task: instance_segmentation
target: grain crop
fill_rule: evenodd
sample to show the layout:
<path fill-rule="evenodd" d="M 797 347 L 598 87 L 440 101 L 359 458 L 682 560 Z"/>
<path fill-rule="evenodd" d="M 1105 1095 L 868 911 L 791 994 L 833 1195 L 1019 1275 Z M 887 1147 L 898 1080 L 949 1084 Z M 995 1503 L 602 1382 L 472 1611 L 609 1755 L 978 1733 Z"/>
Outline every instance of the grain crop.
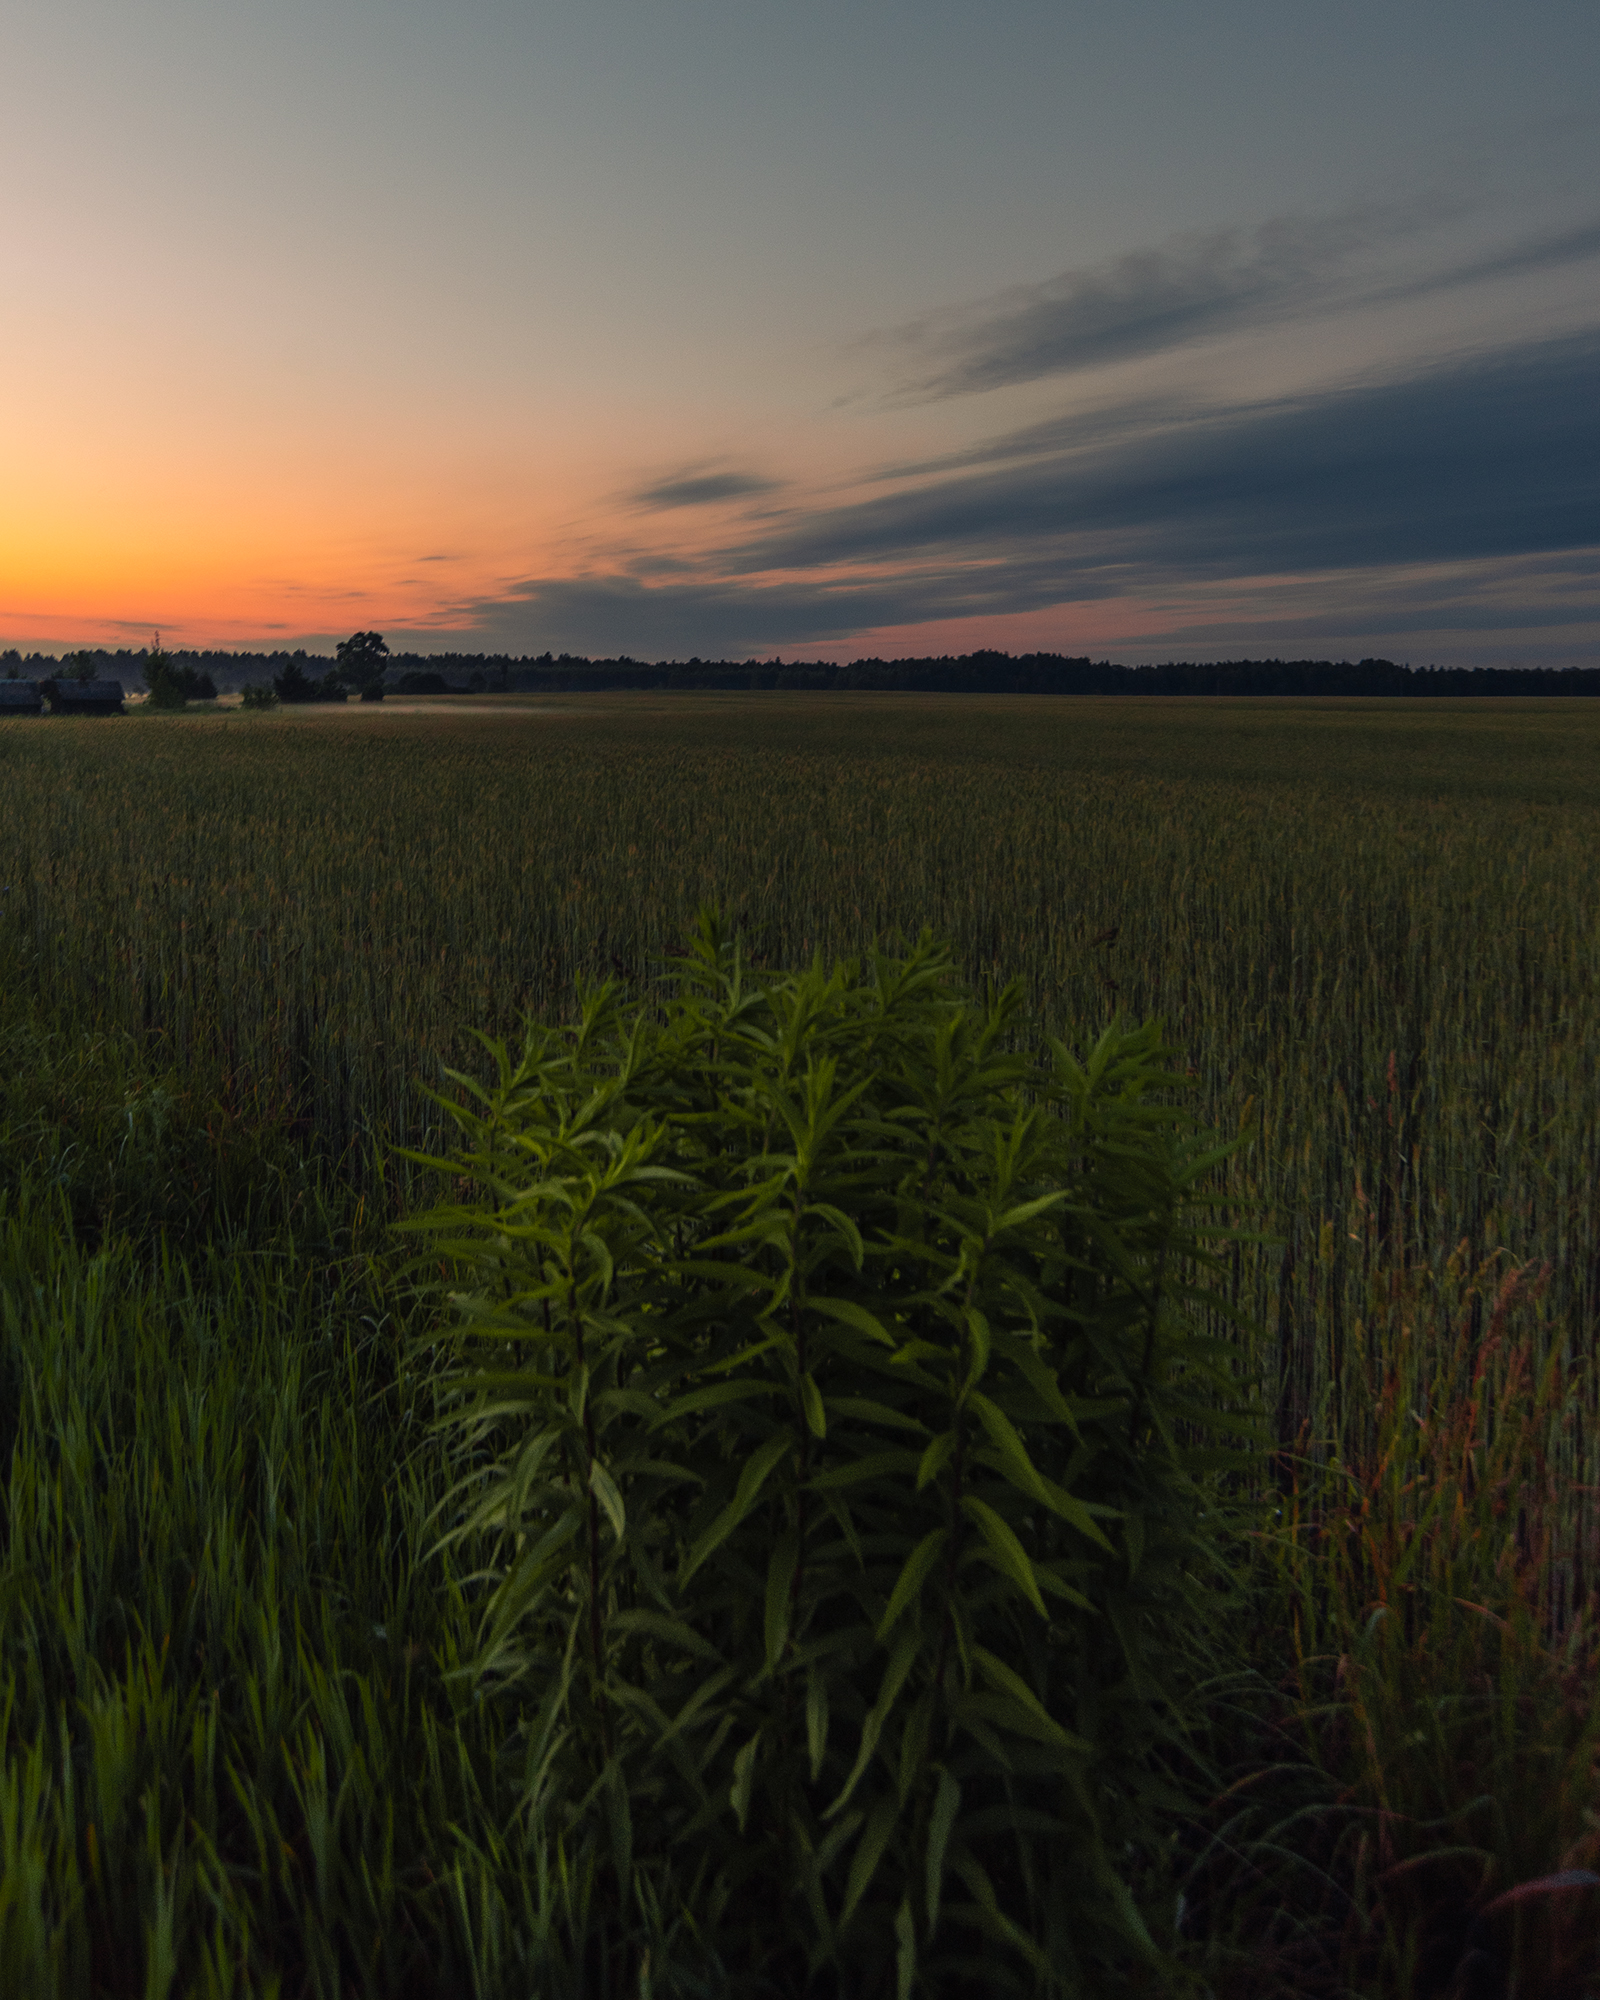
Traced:
<path fill-rule="evenodd" d="M 1358 1635 L 1374 1603 L 1408 1610 L 1384 1686 L 1427 1689 L 1426 1661 L 1449 1656 L 1462 1687 L 1489 1670 L 1439 1623 L 1504 1588 L 1505 1663 L 1590 1641 L 1600 1423 L 1600 705 L 1576 701 L 1056 700 L 775 695 L 584 698 L 0 723 L 0 1000 L 13 1124 L 36 1069 L 28 1169 L 8 1191 L 1 1274 L 9 1486 L 4 1514 L 0 1954 L 45 1992 L 268 1991 L 345 1992 L 431 1991 L 416 1966 L 453 1964 L 469 1990 L 507 1992 L 589 1921 L 558 1857 L 510 1827 L 500 1728 L 412 1661 L 463 1658 L 472 1622 L 459 1599 L 420 1585 L 425 1520 L 441 1491 L 389 1351 L 399 1308 L 377 1277 L 383 1227 L 419 1193 L 395 1150 L 437 1137 L 444 1070 L 482 1060 L 470 1030 L 513 1034 L 522 1015 L 570 1016 L 583 982 L 613 977 L 649 994 L 701 903 L 720 904 L 758 965 L 785 966 L 935 929 L 976 986 L 1020 978 L 1037 1028 L 1080 1044 L 1115 1014 L 1161 1017 L 1207 1121 L 1245 1140 L 1219 1181 L 1232 1214 L 1268 1238 L 1230 1253 L 1274 1434 L 1261 1477 L 1283 1615 L 1262 1642 L 1292 1655 L 1307 1704 L 1331 1648 L 1359 1683 Z M 327 1213 L 316 1248 L 273 1249 L 244 1231 L 206 1248 L 69 1240 L 57 1207 L 80 1150 L 128 1149 L 189 1090 L 201 1148 L 225 1128 L 273 1133 L 303 1167 L 301 1209 Z M 1550 1713 L 1567 1762 L 1530 1773 L 1510 1726 L 1499 1780 L 1555 1799 L 1543 1863 L 1509 1834 L 1472 1836 L 1502 1870 L 1558 1866 L 1593 1808 L 1591 1720 L 1557 1690 Z M 1357 1939 L 1340 1989 L 1401 1994 L 1417 1965 Z M 104 1115 L 54 1152 L 92 1078 Z M 1241 1975 L 1229 1992 L 1321 1991 L 1300 1960 L 1287 1988 Z M 1402 1781 L 1382 1757 L 1329 1798 Z M 385 1473 L 349 1411 L 382 1412 Z M 1459 1768 L 1467 1708 L 1438 1739 Z M 1382 1726 L 1409 1744 L 1416 1706 Z"/>

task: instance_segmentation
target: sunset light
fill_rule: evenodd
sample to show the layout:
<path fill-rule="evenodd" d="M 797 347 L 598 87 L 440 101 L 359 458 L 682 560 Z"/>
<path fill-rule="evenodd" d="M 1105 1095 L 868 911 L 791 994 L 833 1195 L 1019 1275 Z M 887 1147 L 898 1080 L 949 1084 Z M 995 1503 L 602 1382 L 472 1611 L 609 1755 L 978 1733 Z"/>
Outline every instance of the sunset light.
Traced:
<path fill-rule="evenodd" d="M 1494 5 L 1443 36 L 1428 12 L 1141 9 L 1139 19 L 1024 3 L 992 35 L 963 9 L 758 15 L 718 0 L 669 16 L 645 8 L 290 4 L 223 12 L 172 0 L 135 12 L 94 0 L 16 21 L 8 34 L 6 408 L 0 527 L 0 640 L 25 648 L 130 643 L 156 625 L 185 645 L 320 647 L 363 618 L 417 650 L 851 657 L 997 645 L 1149 657 L 1314 649 L 1471 663 L 1581 664 L 1597 657 L 1596 601 L 1566 567 L 1600 538 L 1600 245 L 1591 9 L 1552 3 L 1537 34 Z"/>

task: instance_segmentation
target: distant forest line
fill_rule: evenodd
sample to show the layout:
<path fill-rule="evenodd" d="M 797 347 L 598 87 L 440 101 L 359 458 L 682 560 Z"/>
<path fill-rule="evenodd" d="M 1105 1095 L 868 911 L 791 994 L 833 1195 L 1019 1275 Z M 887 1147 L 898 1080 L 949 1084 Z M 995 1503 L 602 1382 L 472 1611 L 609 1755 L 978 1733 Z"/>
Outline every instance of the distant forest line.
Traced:
<path fill-rule="evenodd" d="M 1265 659 L 1202 663 L 1176 661 L 1136 667 L 1055 654 L 982 651 L 966 655 L 892 660 L 865 657 L 846 664 L 769 660 L 645 662 L 623 657 L 596 659 L 569 655 L 391 654 L 384 679 L 387 692 L 549 692 L 748 690 L 1094 695 L 1302 696 L 1417 696 L 1600 695 L 1600 668 L 1417 668 L 1380 658 L 1349 661 Z M 333 654 L 175 650 L 171 656 L 178 667 L 209 675 L 223 689 L 265 682 L 295 665 L 310 674 L 333 668 Z M 88 650 L 101 673 L 132 686 L 143 685 L 144 649 Z M 0 672 L 47 679 L 62 669 L 55 655 L 0 653 Z"/>

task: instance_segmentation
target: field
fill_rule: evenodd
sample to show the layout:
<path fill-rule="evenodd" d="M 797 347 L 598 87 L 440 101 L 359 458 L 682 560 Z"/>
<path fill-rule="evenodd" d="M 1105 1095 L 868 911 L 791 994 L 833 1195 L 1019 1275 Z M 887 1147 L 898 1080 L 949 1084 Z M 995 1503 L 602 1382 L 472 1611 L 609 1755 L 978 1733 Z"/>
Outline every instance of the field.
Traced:
<path fill-rule="evenodd" d="M 1277 1647 L 1306 1701 L 1373 1603 L 1431 1589 L 1383 1683 L 1452 1654 L 1452 1701 L 1486 1671 L 1474 1635 L 1492 1624 L 1525 1650 L 1529 1714 L 1587 1646 L 1598 1457 L 1592 1356 L 1600 1302 L 1600 705 L 1571 701 L 1151 701 L 681 695 L 475 701 L 434 707 L 0 724 L 0 963 L 3 967 L 6 1449 L 0 1963 L 36 1967 L 21 1992 L 519 1992 L 574 1930 L 573 1885 L 517 1844 L 498 1718 L 467 1703 L 442 1671 L 470 1647 L 469 1610 L 423 1558 L 440 1475 L 411 1437 L 384 1230 L 420 1191 L 392 1149 L 428 1139 L 443 1068 L 481 1061 L 466 1030 L 571 1013 L 581 981 L 610 976 L 649 989 L 702 901 L 734 918 L 756 964 L 785 965 L 935 928 L 977 986 L 1020 978 L 1039 1028 L 1081 1044 L 1115 1013 L 1162 1017 L 1209 1122 L 1250 1142 L 1223 1171 L 1233 1211 L 1275 1238 L 1232 1254 L 1279 1451 L 1261 1475 L 1279 1510 Z M 1563 1693 L 1535 1749 L 1560 1797 L 1547 1828 L 1454 1826 L 1454 1847 L 1493 1858 L 1495 1890 L 1580 1862 L 1589 1712 Z M 1416 1991 L 1444 1890 L 1420 1896 L 1412 1943 L 1276 1941 L 1228 1991 L 1313 1991 L 1302 1946 L 1349 1991 Z M 1352 1530 L 1336 1589 L 1308 1571 L 1338 1510 Z M 1328 1749 L 1317 1769 L 1347 1802 L 1373 1774 Z M 1190 1945 L 1219 1980 L 1238 1911 Z M 1506 1725 L 1501 1751 L 1521 1784 L 1532 1723 Z M 1464 1639 L 1439 1605 L 1482 1604 Z M 1361 1924 L 1383 1917 L 1369 1856 Z"/>

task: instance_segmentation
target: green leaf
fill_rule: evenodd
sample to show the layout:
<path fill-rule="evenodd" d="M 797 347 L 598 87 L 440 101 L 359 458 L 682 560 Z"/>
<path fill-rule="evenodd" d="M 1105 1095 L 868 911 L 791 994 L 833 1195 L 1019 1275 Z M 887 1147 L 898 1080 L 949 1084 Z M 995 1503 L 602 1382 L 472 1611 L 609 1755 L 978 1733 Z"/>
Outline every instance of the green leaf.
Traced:
<path fill-rule="evenodd" d="M 953 1456 L 956 1441 L 954 1432 L 947 1432 L 933 1438 L 926 1448 L 919 1463 L 916 1482 L 918 1492 L 922 1491 L 936 1478 Z"/>
<path fill-rule="evenodd" d="M 834 1416 L 925 1433 L 927 1426 L 914 1415 L 874 1400 L 862 1397 L 828 1396 L 825 1400 L 826 1409 Z"/>
<path fill-rule="evenodd" d="M 915 1922 L 908 1897 L 902 1899 L 895 1921 L 895 1931 L 897 1943 L 896 1962 L 896 2000 L 913 2000 L 916 1984 L 917 1955 Z"/>
<path fill-rule="evenodd" d="M 1112 1546 L 1084 1505 L 1055 1483 L 1044 1479 L 1034 1467 L 1011 1420 L 989 1398 L 975 1390 L 968 1395 L 967 1404 L 979 1418 L 999 1457 L 1001 1471 L 1014 1487 L 1053 1510 L 1110 1554 Z"/>
<path fill-rule="evenodd" d="M 899 1618 L 918 1595 L 926 1578 L 934 1566 L 948 1539 L 948 1530 L 941 1528 L 927 1535 L 908 1556 L 892 1591 L 888 1605 L 877 1629 L 876 1638 L 882 1642 Z"/>
<path fill-rule="evenodd" d="M 808 1677 L 806 1716 L 811 1781 L 815 1783 L 819 1778 L 826 1750 L 830 1707 L 826 1677 L 814 1667 Z"/>
<path fill-rule="evenodd" d="M 691 1550 L 679 1574 L 679 1587 L 685 1586 L 701 1565 L 738 1525 L 758 1497 L 760 1489 L 775 1466 L 794 1449 L 788 1436 L 780 1436 L 769 1440 L 755 1452 L 742 1473 L 734 1497 Z"/>
<path fill-rule="evenodd" d="M 1056 1374 L 1027 1338 L 1022 1336 L 1007 1336 L 1003 1342 L 997 1339 L 996 1345 L 1009 1361 L 1019 1370 L 1051 1415 L 1067 1424 L 1076 1435 L 1079 1429 L 1077 1417 L 1062 1391 Z"/>
<path fill-rule="evenodd" d="M 730 1799 L 741 1833 L 745 1828 L 752 1794 L 760 1735 L 759 1730 L 735 1756 L 733 1768 L 733 1780 L 730 1790 Z"/>
<path fill-rule="evenodd" d="M 867 1816 L 859 1810 L 844 1816 L 817 1848 L 813 1863 L 815 1876 L 822 1877 Z"/>
<path fill-rule="evenodd" d="M 1126 1882 L 1108 1869 L 1101 1883 L 1121 1921 L 1124 1934 L 1147 1964 L 1158 1966 L 1162 1963 L 1161 1954 L 1150 1935 Z"/>
<path fill-rule="evenodd" d="M 995 1232 L 1015 1228 L 1069 1199 L 1067 1191 L 1061 1190 L 1035 1199 L 1015 1207 L 996 1219 L 994 1226 Z"/>
<path fill-rule="evenodd" d="M 1035 1579 L 1045 1593 L 1055 1596 L 1081 1610 L 1093 1613 L 1098 1609 L 1089 1597 L 1063 1580 L 1049 1564 L 1034 1562 L 1032 1566 Z"/>
<path fill-rule="evenodd" d="M 833 1205 L 822 1203 L 815 1203 L 807 1206 L 802 1213 L 821 1217 L 830 1222 L 849 1246 L 856 1269 L 861 1270 L 865 1257 L 864 1245 L 858 1226 L 847 1213 Z"/>
<path fill-rule="evenodd" d="M 823 1399 L 812 1374 L 808 1372 L 801 1377 L 801 1396 L 807 1423 L 812 1434 L 820 1439 L 826 1436 L 827 1422 Z"/>
<path fill-rule="evenodd" d="M 976 1645 L 973 1649 L 974 1662 L 989 1685 L 1021 1706 L 1033 1718 L 1048 1740 L 1065 1750 L 1087 1753 L 1093 1747 L 1082 1738 L 1068 1732 L 1049 1715 L 1036 1693 L 1020 1675 L 986 1648 Z"/>
<path fill-rule="evenodd" d="M 898 1794 L 902 1809 L 917 1790 L 927 1760 L 930 1737 L 939 1700 L 934 1687 L 928 1686 L 912 1705 L 901 1733 L 899 1756 Z"/>
<path fill-rule="evenodd" d="M 946 1853 L 961 1801 L 961 1787 L 949 1770 L 941 1767 L 939 1783 L 929 1821 L 925 1867 L 926 1871 L 926 1900 L 930 1937 L 938 1922 Z"/>
<path fill-rule="evenodd" d="M 896 1793 L 890 1791 L 885 1793 L 870 1813 L 853 1856 L 847 1880 L 845 1898 L 840 1920 L 841 1929 L 848 1922 L 869 1887 L 887 1846 L 895 1831 L 899 1812 L 899 1803 Z"/>
<path fill-rule="evenodd" d="M 664 1613 L 645 1610 L 626 1610 L 611 1614 L 607 1622 L 608 1630 L 620 1634 L 639 1632 L 659 1639 L 693 1656 L 704 1658 L 719 1665 L 723 1664 L 722 1656 L 712 1644 L 685 1622 Z"/>
<path fill-rule="evenodd" d="M 812 1491 L 830 1491 L 895 1472 L 910 1472 L 918 1463 L 918 1456 L 906 1448 L 866 1454 L 859 1459 L 832 1467 L 809 1481 Z"/>
<path fill-rule="evenodd" d="M 986 1372 L 991 1350 L 990 1330 L 986 1316 L 975 1308 L 969 1308 L 964 1316 L 971 1345 L 971 1355 L 964 1389 L 970 1391 Z"/>
<path fill-rule="evenodd" d="M 996 1566 L 1017 1584 L 1042 1617 L 1048 1615 L 1029 1559 L 1014 1531 L 992 1507 L 972 1496 L 964 1496 L 961 1504 L 963 1512 L 974 1522 L 993 1556 Z"/>
<path fill-rule="evenodd" d="M 619 1887 L 625 1895 L 632 1882 L 633 1835 L 628 1787 L 620 1761 L 613 1760 L 607 1767 L 604 1780 L 604 1801 L 613 1862 Z"/>
<path fill-rule="evenodd" d="M 919 1644 L 915 1634 L 902 1632 L 895 1644 L 876 1701 L 864 1720 L 855 1763 L 843 1789 L 824 1814 L 824 1818 L 831 1818 L 843 1810 L 873 1756 L 884 1724 L 916 1658 Z"/>
<path fill-rule="evenodd" d="M 893 1348 L 895 1341 L 878 1319 L 854 1301 L 809 1295 L 806 1300 L 807 1309 L 866 1334 L 880 1344 Z"/>
<path fill-rule="evenodd" d="M 703 1373 L 712 1376 L 728 1373 L 747 1364 L 761 1355 L 775 1348 L 792 1348 L 794 1342 L 787 1332 L 780 1330 L 775 1333 L 705 1367 Z"/>
<path fill-rule="evenodd" d="M 1004 1412 L 980 1391 L 972 1390 L 966 1399 L 967 1407 L 975 1413 L 998 1453 L 1002 1470 L 1010 1482 L 1030 1497 L 1048 1505 L 1049 1501 L 1044 1482 L 1031 1461 L 1014 1426 Z"/>
<path fill-rule="evenodd" d="M 1096 1522 L 1095 1514 L 1099 1513 L 1108 1518 L 1117 1519 L 1116 1510 L 1100 1506 L 1093 1507 L 1079 1500 L 1054 1482 L 1044 1481 L 1047 1502 L 1057 1514 L 1107 1553 L 1112 1553 L 1112 1544 Z"/>
<path fill-rule="evenodd" d="M 981 1915 L 982 1926 L 993 1936 L 1015 1949 L 1041 1975 L 1048 1970 L 1045 1956 L 1038 1943 L 1000 1909 L 997 1895 L 987 1874 L 970 1850 L 963 1849 L 958 1851 L 951 1864 L 966 1884 Z"/>
<path fill-rule="evenodd" d="M 626 1522 L 623 1498 L 612 1476 L 597 1457 L 590 1465 L 589 1486 L 611 1523 L 612 1531 L 619 1542 L 624 1538 Z"/>
<path fill-rule="evenodd" d="M 790 1527 L 779 1537 L 769 1562 L 766 1589 L 764 1630 L 766 1667 L 769 1672 L 775 1667 L 788 1636 L 791 1591 L 799 1553 L 798 1528 Z"/>
<path fill-rule="evenodd" d="M 783 1385 L 776 1382 L 740 1381 L 713 1385 L 693 1391 L 661 1410 L 655 1421 L 656 1428 L 704 1409 L 723 1407 L 783 1393 Z"/>

